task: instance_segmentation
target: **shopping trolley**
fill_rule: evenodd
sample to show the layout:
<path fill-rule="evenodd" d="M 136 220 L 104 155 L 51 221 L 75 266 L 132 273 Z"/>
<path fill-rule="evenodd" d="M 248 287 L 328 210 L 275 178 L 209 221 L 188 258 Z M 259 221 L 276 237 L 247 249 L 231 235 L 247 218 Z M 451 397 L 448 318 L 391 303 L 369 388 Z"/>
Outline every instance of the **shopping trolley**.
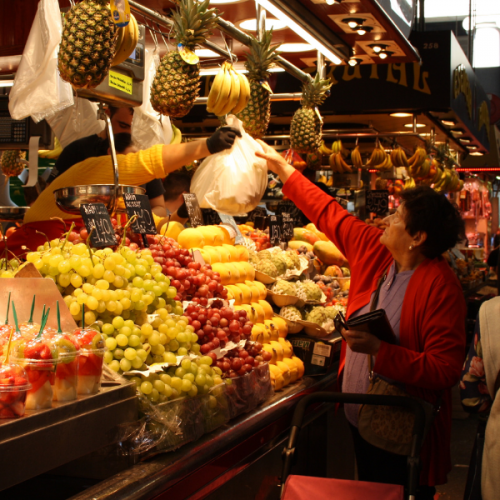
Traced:
<path fill-rule="evenodd" d="M 422 441 L 425 423 L 425 415 L 421 404 L 416 400 L 409 397 L 323 392 L 317 392 L 306 396 L 300 400 L 294 412 L 288 444 L 283 451 L 283 466 L 281 480 L 281 500 L 358 500 L 364 498 L 372 500 L 404 500 L 404 486 L 397 485 L 337 479 L 290 475 L 297 440 L 303 421 L 306 408 L 312 403 L 337 403 L 372 404 L 394 406 L 400 406 L 412 411 L 415 415 L 411 453 L 408 458 L 408 500 L 415 500 L 419 474 L 419 454 Z"/>

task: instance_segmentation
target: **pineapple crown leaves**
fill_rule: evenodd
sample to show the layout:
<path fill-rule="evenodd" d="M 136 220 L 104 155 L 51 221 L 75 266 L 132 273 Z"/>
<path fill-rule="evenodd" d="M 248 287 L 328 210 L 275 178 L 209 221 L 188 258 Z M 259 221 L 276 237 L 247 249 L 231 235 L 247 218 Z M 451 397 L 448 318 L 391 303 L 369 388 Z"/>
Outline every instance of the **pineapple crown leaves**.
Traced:
<path fill-rule="evenodd" d="M 211 34 L 216 25 L 219 14 L 218 9 L 208 9 L 209 0 L 205 0 L 199 4 L 196 0 L 180 0 L 176 11 L 173 15 L 174 29 L 177 42 L 192 50 L 196 45 L 204 43 Z"/>
<path fill-rule="evenodd" d="M 330 78 L 323 80 L 320 77 L 319 73 L 317 73 L 314 79 L 311 80 L 303 86 L 303 95 L 301 101 L 301 106 L 314 108 L 313 107 L 322 105 L 327 96 L 326 94 L 332 86 L 332 83 Z"/>
<path fill-rule="evenodd" d="M 250 35 L 250 51 L 247 55 L 245 66 L 248 71 L 249 79 L 259 81 L 266 80 L 270 75 L 268 69 L 275 60 L 278 55 L 277 50 L 281 44 L 276 44 L 271 46 L 272 36 L 272 29 L 265 32 L 264 36 L 262 41 L 257 40 L 254 36 Z"/>

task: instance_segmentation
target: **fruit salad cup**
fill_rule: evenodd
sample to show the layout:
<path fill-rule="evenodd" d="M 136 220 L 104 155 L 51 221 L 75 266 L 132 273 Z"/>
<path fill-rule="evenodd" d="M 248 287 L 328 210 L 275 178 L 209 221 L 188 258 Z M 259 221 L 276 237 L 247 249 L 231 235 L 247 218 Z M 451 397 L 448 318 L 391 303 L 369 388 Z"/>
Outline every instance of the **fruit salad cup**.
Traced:
<path fill-rule="evenodd" d="M 53 389 L 53 400 L 61 402 L 68 401 L 74 401 L 77 397 L 77 393 L 79 353 L 79 345 L 75 336 L 68 333 L 61 334 L 57 333 L 52 339 L 58 354 L 58 360 L 55 377 L 55 381 Z"/>
<path fill-rule="evenodd" d="M 10 325 L 1 325 L 0 328 L 0 356 L 1 356 L 5 355 L 4 350 L 7 346 L 9 339 L 11 333 L 14 328 L 14 326 Z M 20 338 L 19 334 L 15 332 L 14 332 L 12 341 L 14 342 Z"/>
<path fill-rule="evenodd" d="M 85 328 L 75 330 L 74 334 L 79 344 L 80 351 L 78 369 L 78 375 L 77 392 L 81 395 L 98 394 L 101 384 L 101 379 L 102 373 L 105 348 L 104 342 L 101 333 L 91 329 Z"/>
<path fill-rule="evenodd" d="M 58 361 L 58 353 L 50 339 L 42 338 L 35 338 L 25 343 L 20 343 L 14 346 L 12 357 L 12 361 L 23 365 L 27 373 L 28 379 L 32 386 L 27 392 L 26 403 L 26 409 L 31 410 L 43 409 L 52 407 L 53 393 L 53 386 L 55 382 L 55 374 Z"/>
<path fill-rule="evenodd" d="M 11 418 L 22 417 L 25 412 L 25 403 L 27 395 L 27 391 L 31 388 L 26 372 L 20 365 L 7 363 L 0 366 L 0 418 Z"/>

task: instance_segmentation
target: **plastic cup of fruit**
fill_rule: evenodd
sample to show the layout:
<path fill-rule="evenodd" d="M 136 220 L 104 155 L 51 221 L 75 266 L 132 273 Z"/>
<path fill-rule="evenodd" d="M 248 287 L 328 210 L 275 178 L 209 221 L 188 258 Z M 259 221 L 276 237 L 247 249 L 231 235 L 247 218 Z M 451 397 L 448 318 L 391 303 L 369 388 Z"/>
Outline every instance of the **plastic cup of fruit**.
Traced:
<path fill-rule="evenodd" d="M 4 355 L 3 351 L 4 349 L 7 345 L 11 332 L 14 327 L 10 325 L 1 325 L 0 328 L 0 356 Z M 18 334 L 15 332 L 13 336 L 14 341 L 18 336 Z"/>
<path fill-rule="evenodd" d="M 22 417 L 25 412 L 25 403 L 27 395 L 27 391 L 31 388 L 31 384 L 29 383 L 26 371 L 20 365 L 7 363 L 0 366 L 0 418 L 13 418 Z"/>
<path fill-rule="evenodd" d="M 75 336 L 67 332 L 62 334 L 58 334 L 52 338 L 53 344 L 57 352 L 58 358 L 53 389 L 53 401 L 64 402 L 76 400 L 77 395 L 79 352 L 79 345 Z"/>
<path fill-rule="evenodd" d="M 18 326 L 21 333 L 22 338 L 28 341 L 33 339 L 38 333 L 40 329 L 40 325 L 35 323 L 30 324 L 26 323 L 24 323 Z"/>
<path fill-rule="evenodd" d="M 55 374 L 58 361 L 58 353 L 54 346 L 52 341 L 43 338 L 39 339 L 34 338 L 30 341 L 15 345 L 12 357 L 12 361 L 21 365 L 25 368 L 29 381 L 32 386 L 27 392 L 26 403 L 26 409 L 31 410 L 45 409 L 52 407 L 53 393 L 53 386 L 55 382 Z"/>
<path fill-rule="evenodd" d="M 78 360 L 78 374 L 77 391 L 79 395 L 89 395 L 98 393 L 100 389 L 102 372 L 103 368 L 104 354 L 106 350 L 104 342 L 101 333 L 91 329 L 78 329 L 73 333 L 79 343 L 80 353 Z"/>

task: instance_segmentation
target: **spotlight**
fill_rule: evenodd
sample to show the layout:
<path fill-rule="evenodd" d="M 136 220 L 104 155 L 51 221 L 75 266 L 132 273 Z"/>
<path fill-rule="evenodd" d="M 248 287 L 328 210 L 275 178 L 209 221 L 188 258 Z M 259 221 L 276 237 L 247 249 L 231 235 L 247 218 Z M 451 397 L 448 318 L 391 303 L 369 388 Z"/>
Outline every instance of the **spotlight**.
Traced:
<path fill-rule="evenodd" d="M 358 35 L 363 36 L 361 35 L 365 35 L 368 31 L 368 33 L 372 31 L 373 29 L 373 27 L 365 26 L 358 26 L 354 28 L 353 27 L 353 31 L 356 31 Z"/>
<path fill-rule="evenodd" d="M 350 58 L 348 62 L 349 65 L 353 67 L 361 63 L 362 61 L 362 59 L 354 58 Z"/>
<path fill-rule="evenodd" d="M 456 124 L 456 120 L 452 119 L 442 119 L 441 122 L 446 126 L 450 126 L 450 127 L 455 125 Z"/>
<path fill-rule="evenodd" d="M 376 44 L 369 44 L 368 46 L 373 49 L 373 51 L 377 54 L 388 47 L 389 46 L 384 44 L 380 44 L 374 43 Z"/>
<path fill-rule="evenodd" d="M 346 18 L 342 19 L 342 22 L 346 24 L 352 29 L 354 29 L 359 26 L 363 25 L 365 19 L 361 18 Z"/>
<path fill-rule="evenodd" d="M 391 56 L 395 53 L 394 52 L 383 50 L 381 52 L 380 50 L 379 57 L 382 59 L 386 59 L 386 58 Z"/>
<path fill-rule="evenodd" d="M 467 144 L 471 142 L 471 140 L 469 139 L 464 138 L 460 138 L 459 141 L 462 143 Z"/>
<path fill-rule="evenodd" d="M 478 152 L 472 152 L 471 151 L 470 156 L 483 156 L 483 154 L 484 153 L 480 152 L 476 151 Z"/>
<path fill-rule="evenodd" d="M 332 5 L 341 3 L 342 0 L 326 0 L 326 4 L 328 5 Z"/>

